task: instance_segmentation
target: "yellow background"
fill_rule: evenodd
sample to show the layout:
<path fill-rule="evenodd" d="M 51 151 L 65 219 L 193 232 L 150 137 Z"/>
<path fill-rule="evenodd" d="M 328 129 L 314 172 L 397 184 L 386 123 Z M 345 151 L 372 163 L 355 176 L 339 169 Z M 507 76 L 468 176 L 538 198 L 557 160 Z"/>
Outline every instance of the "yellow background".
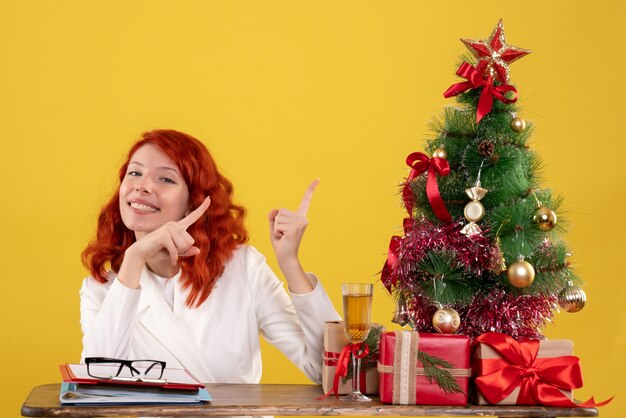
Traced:
<path fill-rule="evenodd" d="M 545 160 L 544 185 L 564 195 L 571 227 L 568 236 L 589 301 L 579 314 L 560 313 L 545 333 L 551 338 L 572 338 L 584 369 L 585 387 L 575 393 L 578 398 L 617 396 L 611 405 L 600 410 L 603 417 L 622 417 L 626 412 L 624 241 L 625 184 L 624 89 L 626 3 L 620 0 L 503 2 L 337 1 L 4 1 L 0 5 L 0 167 L 3 182 L 0 215 L 1 417 L 15 416 L 32 386 L 60 381 L 57 364 L 79 360 L 81 344 L 78 289 L 85 274 L 78 255 L 93 234 L 97 211 L 113 190 L 116 172 L 128 147 L 144 130 L 173 127 L 203 139 L 236 187 L 236 199 L 249 208 L 248 223 L 253 243 L 274 262 L 268 237 L 266 213 L 275 206 L 295 208 L 310 179 L 323 179 L 313 199 L 309 227 L 301 253 L 306 268 L 318 272 L 339 310 L 341 281 L 375 281 L 385 258 L 389 236 L 399 232 L 403 216 L 396 187 L 407 173 L 404 160 L 408 153 L 422 150 L 429 120 L 453 101 L 443 99 L 442 91 L 458 80 L 454 74 L 459 55 L 465 51 L 458 38 L 485 39 L 502 16 L 509 43 L 534 52 L 512 65 L 512 80 L 520 90 L 521 116 L 536 123 L 533 146 Z M 272 348 L 264 347 L 264 382 L 306 382 L 305 378 Z M 376 287 L 374 319 L 389 325 L 393 305 L 381 287 Z"/>

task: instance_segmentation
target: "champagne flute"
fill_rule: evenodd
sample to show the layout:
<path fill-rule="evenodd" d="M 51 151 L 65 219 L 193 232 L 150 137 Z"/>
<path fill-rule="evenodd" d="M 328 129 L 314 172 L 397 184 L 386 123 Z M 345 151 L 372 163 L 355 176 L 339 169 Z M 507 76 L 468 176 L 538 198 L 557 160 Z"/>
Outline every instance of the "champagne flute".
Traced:
<path fill-rule="evenodd" d="M 343 283 L 342 288 L 345 330 L 351 344 L 358 344 L 364 342 L 370 331 L 370 325 L 373 290 L 373 285 L 364 283 Z M 341 400 L 354 401 L 370 401 L 372 400 L 360 392 L 360 373 L 361 359 L 355 355 L 356 353 L 352 350 L 352 392 L 340 398 Z"/>

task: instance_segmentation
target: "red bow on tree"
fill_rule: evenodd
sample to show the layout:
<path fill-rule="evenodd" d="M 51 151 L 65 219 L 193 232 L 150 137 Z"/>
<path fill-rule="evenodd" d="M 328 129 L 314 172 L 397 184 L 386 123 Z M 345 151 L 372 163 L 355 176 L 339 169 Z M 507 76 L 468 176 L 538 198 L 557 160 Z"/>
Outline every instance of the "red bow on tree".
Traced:
<path fill-rule="evenodd" d="M 489 76 L 485 77 L 484 72 L 487 66 L 487 61 L 481 60 L 476 68 L 465 62 L 459 68 L 455 74 L 468 80 L 467 81 L 454 84 L 447 89 L 444 93 L 444 98 L 449 98 L 462 93 L 468 90 L 483 87 L 477 107 L 476 120 L 478 124 L 482 118 L 492 110 L 494 98 L 506 104 L 514 103 L 518 98 L 517 90 L 512 85 L 504 84 L 497 86 L 493 85 L 493 77 Z M 515 96 L 511 99 L 505 98 L 505 93 L 513 91 Z"/>
<path fill-rule="evenodd" d="M 582 387 L 583 383 L 581 370 L 578 357 L 572 356 L 565 356 L 549 358 L 538 358 L 539 340 L 520 342 L 505 334 L 490 332 L 479 336 L 475 339 L 474 344 L 482 343 L 488 345 L 502 357 L 495 359 L 478 359 L 482 374 L 476 377 L 475 382 L 480 391 L 490 403 L 497 404 L 511 394 L 518 386 L 520 390 L 517 400 L 517 405 L 541 405 L 559 407 L 596 407 L 605 405 L 610 402 L 612 398 L 600 403 L 596 403 L 593 397 L 584 403 L 576 404 L 563 394 L 560 389 L 569 390 Z"/>
<path fill-rule="evenodd" d="M 387 259 L 381 273 L 381 280 L 390 294 L 392 290 L 392 287 L 396 285 L 398 278 L 395 269 L 395 265 L 399 258 L 400 249 L 403 238 L 399 236 L 392 236 L 389 246 Z M 412 218 L 405 218 L 403 222 L 403 228 L 405 236 L 410 229 L 412 224 Z"/>
<path fill-rule="evenodd" d="M 442 221 L 447 223 L 451 222 L 452 218 L 446 208 L 442 198 L 439 192 L 437 181 L 437 175 L 446 176 L 450 173 L 449 162 L 445 159 L 437 157 L 429 158 L 426 154 L 419 152 L 415 152 L 407 156 L 406 163 L 411 169 L 403 191 L 403 199 L 409 215 L 412 215 L 413 207 L 413 201 L 410 186 L 410 181 L 428 170 L 428 176 L 426 188 L 428 199 L 435 215 Z"/>
<path fill-rule="evenodd" d="M 384 285 L 390 294 L 393 286 L 395 286 L 397 282 L 397 278 L 395 274 L 393 274 L 394 266 L 398 258 L 398 254 L 402 240 L 401 236 L 392 236 L 389 246 L 387 259 L 381 273 L 381 280 Z"/>

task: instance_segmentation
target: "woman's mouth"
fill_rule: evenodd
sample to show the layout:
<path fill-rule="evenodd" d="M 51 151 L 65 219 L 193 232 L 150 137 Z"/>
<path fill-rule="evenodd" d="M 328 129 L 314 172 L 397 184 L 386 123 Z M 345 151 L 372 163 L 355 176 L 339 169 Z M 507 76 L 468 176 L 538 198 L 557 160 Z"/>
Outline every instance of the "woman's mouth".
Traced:
<path fill-rule="evenodd" d="M 143 203 L 135 202 L 130 202 L 129 205 L 130 207 L 139 211 L 144 212 L 154 213 L 159 212 L 159 209 L 155 207 Z"/>

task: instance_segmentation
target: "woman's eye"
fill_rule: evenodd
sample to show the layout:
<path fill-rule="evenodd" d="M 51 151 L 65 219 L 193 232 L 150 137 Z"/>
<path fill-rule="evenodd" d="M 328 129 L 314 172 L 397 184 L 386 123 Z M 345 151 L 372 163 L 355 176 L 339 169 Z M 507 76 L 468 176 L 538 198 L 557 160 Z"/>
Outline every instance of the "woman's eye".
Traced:
<path fill-rule="evenodd" d="M 164 177 L 160 179 L 162 180 L 162 181 L 166 183 L 176 184 L 176 182 L 170 178 Z"/>
<path fill-rule="evenodd" d="M 129 171 L 127 174 L 127 175 L 132 176 L 141 176 L 141 173 L 137 171 Z"/>

